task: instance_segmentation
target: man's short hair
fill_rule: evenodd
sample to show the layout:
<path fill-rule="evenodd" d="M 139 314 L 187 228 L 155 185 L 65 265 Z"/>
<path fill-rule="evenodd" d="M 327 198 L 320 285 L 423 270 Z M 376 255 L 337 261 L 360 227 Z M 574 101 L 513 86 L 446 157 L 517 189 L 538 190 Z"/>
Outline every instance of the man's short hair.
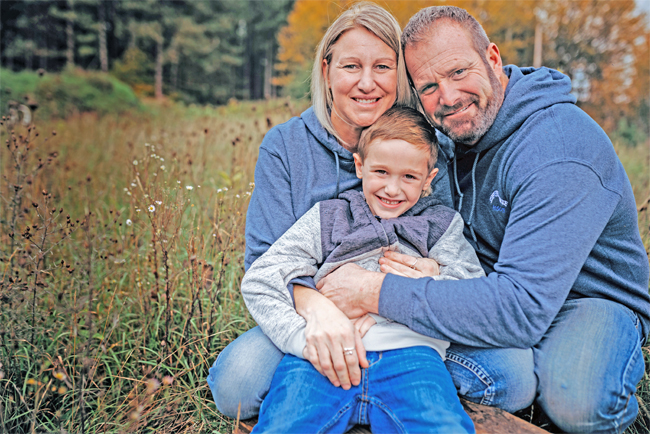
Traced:
<path fill-rule="evenodd" d="M 438 143 L 434 128 L 430 125 L 424 115 L 416 110 L 409 107 L 399 106 L 394 106 L 388 110 L 373 124 L 364 130 L 360 137 L 357 152 L 363 162 L 373 142 L 380 140 L 401 140 L 405 141 L 429 154 L 428 169 L 430 173 L 433 169 L 437 160 L 437 155 Z"/>
<path fill-rule="evenodd" d="M 453 6 L 433 6 L 422 9 L 410 19 L 402 34 L 401 39 L 403 50 L 410 44 L 415 44 L 421 41 L 429 35 L 436 27 L 440 21 L 448 23 L 451 22 L 459 25 L 468 32 L 475 48 L 483 58 L 490 42 L 485 31 L 475 18 L 470 15 L 466 10 Z"/>

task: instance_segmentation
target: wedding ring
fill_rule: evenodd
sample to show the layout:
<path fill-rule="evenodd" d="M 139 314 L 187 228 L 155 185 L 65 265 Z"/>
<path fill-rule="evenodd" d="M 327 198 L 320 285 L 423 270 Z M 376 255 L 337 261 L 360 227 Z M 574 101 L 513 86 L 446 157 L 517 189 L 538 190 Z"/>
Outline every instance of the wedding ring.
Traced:
<path fill-rule="evenodd" d="M 416 258 L 415 262 L 410 266 L 411 269 L 415 269 L 415 265 L 416 265 L 419 259 L 420 258 Z"/>
<path fill-rule="evenodd" d="M 355 347 L 347 348 L 346 349 L 344 346 L 343 351 L 345 355 L 350 355 L 354 354 Z"/>

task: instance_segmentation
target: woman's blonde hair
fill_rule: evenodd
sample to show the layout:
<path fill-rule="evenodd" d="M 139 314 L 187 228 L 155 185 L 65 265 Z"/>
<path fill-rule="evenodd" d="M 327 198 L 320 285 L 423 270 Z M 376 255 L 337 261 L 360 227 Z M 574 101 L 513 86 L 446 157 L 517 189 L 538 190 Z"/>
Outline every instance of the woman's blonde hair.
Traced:
<path fill-rule="evenodd" d="M 349 30 L 361 27 L 367 29 L 395 51 L 397 59 L 397 81 L 396 104 L 409 106 L 413 106 L 412 94 L 408 81 L 405 64 L 400 45 L 401 28 L 395 18 L 387 11 L 378 5 L 367 2 L 361 2 L 352 6 L 341 14 L 328 29 L 318 45 L 312 71 L 311 84 L 312 105 L 317 118 L 325 129 L 340 141 L 340 136 L 335 130 L 331 121 L 330 112 L 332 105 L 332 97 L 327 85 L 322 69 L 322 61 L 327 59 L 328 65 L 331 60 L 333 47 L 343 33 Z"/>

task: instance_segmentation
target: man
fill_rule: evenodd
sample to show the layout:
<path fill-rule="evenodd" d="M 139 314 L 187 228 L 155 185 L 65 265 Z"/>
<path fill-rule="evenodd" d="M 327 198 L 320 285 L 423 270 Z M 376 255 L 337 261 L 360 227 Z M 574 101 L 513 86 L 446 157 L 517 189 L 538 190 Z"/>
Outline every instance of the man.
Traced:
<path fill-rule="evenodd" d="M 351 318 L 370 312 L 398 321 L 418 332 L 453 342 L 446 361 L 460 394 L 473 401 L 515 411 L 536 401 L 559 428 L 571 432 L 621 432 L 635 420 L 639 407 L 634 393 L 645 369 L 641 347 L 650 329 L 649 265 L 640 237 L 632 188 L 605 132 L 575 105 L 569 78 L 553 70 L 503 66 L 497 46 L 489 41 L 480 24 L 463 9 L 445 6 L 425 8 L 411 19 L 401 38 L 412 84 L 430 121 L 455 142 L 455 153 L 448 168 L 455 207 L 465 220 L 465 235 L 476 250 L 487 277 L 448 283 L 366 271 L 352 265 L 342 267 L 319 282 L 320 290 Z M 404 255 L 389 254 L 382 260 L 383 270 L 405 271 L 416 262 Z"/>

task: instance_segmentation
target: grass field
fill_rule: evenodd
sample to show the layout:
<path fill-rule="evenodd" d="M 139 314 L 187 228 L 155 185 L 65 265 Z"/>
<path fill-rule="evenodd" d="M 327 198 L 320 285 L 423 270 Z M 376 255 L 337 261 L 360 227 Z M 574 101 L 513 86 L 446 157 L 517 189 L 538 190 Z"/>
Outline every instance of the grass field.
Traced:
<path fill-rule="evenodd" d="M 109 432 L 206 433 L 231 431 L 234 422 L 217 413 L 205 381 L 209 366 L 221 349 L 253 324 L 238 291 L 243 272 L 244 222 L 259 143 L 269 128 L 301 112 L 306 102 L 278 100 L 269 102 L 237 104 L 211 109 L 194 107 L 160 106 L 122 116 L 83 114 L 61 121 L 37 122 L 36 128 L 3 125 L 1 134 L 0 281 L 0 432 L 17 433 L 48 432 Z M 617 151 L 627 169 L 640 205 L 650 193 L 650 159 L 648 143 L 632 147 L 617 146 Z M 632 432 L 647 432 L 650 422 L 650 378 L 645 378 L 640 389 L 641 414 Z M 638 213 L 645 244 L 650 247 L 650 212 Z"/>

